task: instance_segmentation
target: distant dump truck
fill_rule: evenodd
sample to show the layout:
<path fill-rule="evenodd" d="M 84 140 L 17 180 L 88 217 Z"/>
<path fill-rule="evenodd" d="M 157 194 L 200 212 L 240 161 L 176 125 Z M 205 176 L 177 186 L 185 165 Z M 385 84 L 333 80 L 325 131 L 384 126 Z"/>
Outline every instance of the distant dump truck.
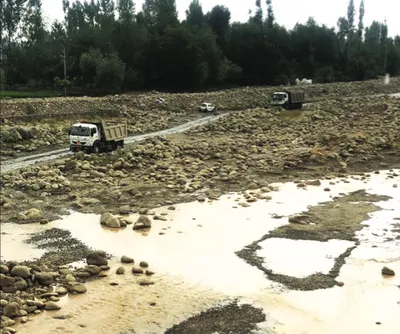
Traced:
<path fill-rule="evenodd" d="M 286 109 L 292 110 L 293 109 L 301 109 L 305 100 L 305 93 L 303 92 L 283 91 L 285 92 L 275 92 L 272 97 L 272 102 L 270 103 L 274 106 L 280 106 Z"/>
<path fill-rule="evenodd" d="M 99 121 L 91 122 L 83 120 L 80 122 L 72 125 L 71 129 L 69 130 L 70 142 L 70 151 L 74 152 L 82 150 L 87 153 L 97 153 L 114 150 L 118 147 L 124 148 L 124 140 L 127 136 L 127 126 L 126 122 L 117 124 L 107 124 L 103 121 Z"/>
<path fill-rule="evenodd" d="M 214 105 L 210 103 L 202 103 L 199 107 L 199 111 L 202 112 L 215 112 L 217 111 L 217 107 Z"/>

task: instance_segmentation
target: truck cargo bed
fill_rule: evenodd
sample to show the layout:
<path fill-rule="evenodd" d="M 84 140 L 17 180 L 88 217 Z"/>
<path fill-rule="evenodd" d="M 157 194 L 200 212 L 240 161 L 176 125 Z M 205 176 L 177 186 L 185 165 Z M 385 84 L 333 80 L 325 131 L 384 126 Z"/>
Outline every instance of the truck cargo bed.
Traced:
<path fill-rule="evenodd" d="M 113 141 L 123 140 L 126 136 L 127 138 L 127 124 L 118 124 L 108 125 L 103 122 L 102 123 L 103 130 L 104 132 L 104 136 L 106 141 Z"/>

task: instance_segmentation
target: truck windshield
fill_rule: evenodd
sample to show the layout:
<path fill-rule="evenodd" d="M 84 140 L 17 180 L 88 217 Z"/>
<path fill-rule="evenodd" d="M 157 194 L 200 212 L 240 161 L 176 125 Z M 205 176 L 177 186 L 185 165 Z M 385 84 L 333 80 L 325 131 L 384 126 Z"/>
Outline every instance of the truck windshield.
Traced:
<path fill-rule="evenodd" d="M 274 94 L 273 96 L 273 100 L 283 100 L 285 96 L 284 94 Z"/>
<path fill-rule="evenodd" d="M 76 136 L 90 136 L 90 128 L 88 127 L 72 127 L 71 132 L 70 134 Z"/>

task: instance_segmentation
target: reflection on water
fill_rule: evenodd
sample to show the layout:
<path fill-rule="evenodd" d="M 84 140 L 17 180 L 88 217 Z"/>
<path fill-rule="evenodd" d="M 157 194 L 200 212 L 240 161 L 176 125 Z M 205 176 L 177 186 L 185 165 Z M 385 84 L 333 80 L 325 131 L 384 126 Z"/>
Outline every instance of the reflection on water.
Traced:
<path fill-rule="evenodd" d="M 227 298 L 236 298 L 263 308 L 268 315 L 268 320 L 261 331 L 265 332 L 273 327 L 277 333 L 337 334 L 360 333 L 381 333 L 394 334 L 393 329 L 400 325 L 400 289 L 400 241 L 396 232 L 392 232 L 396 217 L 400 217 L 400 190 L 392 185 L 400 182 L 400 177 L 387 178 L 389 172 L 382 172 L 364 180 L 359 177 L 322 181 L 321 187 L 310 186 L 303 190 L 292 183 L 278 184 L 280 191 L 268 192 L 272 199 L 259 199 L 248 207 L 237 206 L 245 199 L 240 194 L 229 194 L 212 203 L 191 203 L 176 205 L 176 210 L 172 211 L 165 207 L 155 209 L 156 214 L 166 214 L 167 221 L 153 221 L 153 225 L 146 236 L 132 230 L 132 226 L 119 230 L 111 230 L 100 226 L 99 216 L 75 213 L 48 226 L 68 229 L 74 237 L 91 247 L 104 250 L 114 255 L 116 260 L 123 255 L 132 256 L 137 263 L 143 260 L 149 262 L 156 275 L 152 277 L 157 284 L 147 287 L 140 287 L 129 271 L 123 276 L 116 276 L 111 272 L 108 278 L 87 284 L 88 293 L 68 301 L 61 311 L 73 315 L 68 321 L 52 320 L 47 313 L 20 328 L 20 333 L 35 333 L 40 329 L 40 333 L 81 333 L 83 324 L 85 333 L 115 333 L 122 329 L 137 328 L 139 333 L 161 333 L 170 326 Z M 338 280 L 344 283 L 343 287 L 308 292 L 288 291 L 279 285 L 267 280 L 263 273 L 238 258 L 234 253 L 276 228 L 287 223 L 287 216 L 306 210 L 308 206 L 330 200 L 333 196 L 361 189 L 377 195 L 387 195 L 394 198 L 386 202 L 376 203 L 384 209 L 372 214 L 364 229 L 357 233 L 362 243 L 352 253 L 341 270 Z M 326 243 L 270 239 L 261 244 L 263 248 L 259 252 L 271 269 L 279 273 L 302 277 L 316 271 L 327 273 L 331 269 L 334 257 L 353 244 L 345 241 L 332 240 Z M 383 265 L 389 266 L 399 274 L 392 278 L 381 277 L 380 271 Z M 113 280 L 117 280 L 120 286 L 112 287 L 108 284 Z M 99 314 L 108 318 L 99 322 Z M 156 302 L 156 306 L 149 306 L 150 302 Z M 284 216 L 278 220 L 274 215 Z M 10 258 L 15 253 L 9 251 Z M 324 191 L 327 186 L 331 192 Z M 115 263 L 112 271 L 119 265 Z M 134 221 L 138 216 L 132 215 Z"/>
<path fill-rule="evenodd" d="M 262 247 L 256 254 L 264 259 L 264 267 L 271 269 L 273 272 L 300 278 L 308 276 L 319 272 L 327 275 L 334 265 L 335 259 L 345 252 L 347 248 L 354 246 L 353 242 L 338 240 L 331 240 L 324 242 L 305 240 L 295 240 L 275 238 L 270 238 L 258 244 Z"/>
<path fill-rule="evenodd" d="M 1 233 L 0 252 L 1 260 L 5 260 L 22 261 L 39 258 L 46 252 L 46 250 L 35 248 L 35 245 L 24 242 L 29 239 L 32 235 L 43 231 L 46 229 L 51 228 L 47 225 L 33 224 L 27 224 L 21 225 L 10 223 L 1 223 Z"/>

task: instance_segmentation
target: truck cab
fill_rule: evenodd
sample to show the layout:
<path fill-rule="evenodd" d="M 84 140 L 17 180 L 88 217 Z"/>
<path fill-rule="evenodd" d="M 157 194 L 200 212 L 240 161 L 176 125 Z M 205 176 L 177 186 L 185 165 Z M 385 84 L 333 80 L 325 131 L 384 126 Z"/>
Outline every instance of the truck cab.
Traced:
<path fill-rule="evenodd" d="M 69 132 L 70 138 L 70 143 L 71 151 L 78 150 L 82 149 L 87 151 L 89 147 L 91 148 L 95 142 L 100 140 L 100 132 L 95 124 L 81 123 L 76 123 L 72 125 L 72 126 Z"/>
<path fill-rule="evenodd" d="M 273 96 L 272 97 L 272 105 L 281 106 L 285 105 L 286 102 L 287 104 L 289 100 L 289 96 L 287 92 L 274 92 Z"/>

